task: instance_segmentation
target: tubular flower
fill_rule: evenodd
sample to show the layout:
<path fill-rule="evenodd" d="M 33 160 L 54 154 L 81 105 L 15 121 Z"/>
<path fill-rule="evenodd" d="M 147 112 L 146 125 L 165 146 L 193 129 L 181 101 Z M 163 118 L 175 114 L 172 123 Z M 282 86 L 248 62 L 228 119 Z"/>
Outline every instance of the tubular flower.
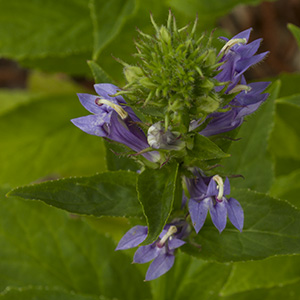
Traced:
<path fill-rule="evenodd" d="M 196 178 L 192 179 L 186 178 L 187 187 L 190 194 L 189 204 L 188 202 L 189 211 L 193 225 L 197 233 L 202 228 L 209 210 L 212 221 L 216 228 L 221 232 L 224 230 L 227 220 L 227 215 L 234 226 L 240 231 L 242 231 L 244 220 L 244 215 L 241 206 L 237 200 L 233 198 L 228 199 L 224 196 L 230 194 L 230 185 L 227 177 L 224 184 L 223 179 L 218 175 L 211 177 L 202 177 L 199 173 Z"/>
<path fill-rule="evenodd" d="M 227 42 L 219 54 L 221 57 L 220 62 L 224 63 L 219 68 L 220 73 L 214 77 L 221 82 L 227 82 L 229 83 L 225 94 L 231 94 L 238 93 L 236 97 L 224 107 L 225 112 L 214 112 L 208 115 L 206 119 L 210 119 L 207 125 L 200 133 L 201 135 L 208 136 L 214 135 L 232 130 L 241 125 L 245 116 L 250 114 L 257 110 L 262 103 L 267 99 L 268 94 L 263 92 L 270 83 L 268 82 L 247 83 L 243 74 L 250 67 L 264 59 L 269 52 L 265 52 L 257 55 L 253 55 L 257 52 L 261 42 L 261 38 L 247 44 L 251 30 L 251 28 L 240 33 L 229 40 L 226 38 L 221 38 Z M 220 86 L 215 88 L 216 92 L 220 90 L 224 87 Z M 195 129 L 195 122 L 191 127 Z"/>
<path fill-rule="evenodd" d="M 145 280 L 149 281 L 157 278 L 164 274 L 171 269 L 174 263 L 175 257 L 174 253 L 176 249 L 186 243 L 181 239 L 184 238 L 185 231 L 183 228 L 179 233 L 176 226 L 172 225 L 166 225 L 160 235 L 158 240 L 151 244 L 150 245 L 140 246 L 135 253 L 133 260 L 134 263 L 145 263 L 149 262 L 153 260 L 149 267 L 147 271 Z M 128 231 L 122 238 L 117 246 L 116 250 L 123 250 L 136 247 L 146 239 L 148 231 L 148 228 L 145 226 L 135 226 Z"/>
<path fill-rule="evenodd" d="M 110 95 L 117 94 L 118 88 L 111 84 L 95 84 L 94 87 L 98 95 L 82 94 L 77 94 L 81 103 L 92 115 L 77 118 L 71 120 L 73 124 L 85 132 L 94 135 L 107 138 L 116 142 L 122 143 L 133 150 L 139 152 L 149 147 L 145 133 L 135 124 L 141 121 L 135 114 L 131 108 L 127 106 L 125 101 L 122 96 L 111 97 Z M 160 155 L 156 152 L 150 152 L 142 154 L 145 158 L 153 162 L 158 161 Z"/>

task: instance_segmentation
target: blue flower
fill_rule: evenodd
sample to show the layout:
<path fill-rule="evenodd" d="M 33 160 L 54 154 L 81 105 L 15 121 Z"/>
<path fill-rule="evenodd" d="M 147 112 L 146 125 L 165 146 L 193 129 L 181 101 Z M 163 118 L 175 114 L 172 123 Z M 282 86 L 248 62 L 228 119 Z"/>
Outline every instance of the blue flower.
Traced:
<path fill-rule="evenodd" d="M 116 94 L 119 89 L 115 86 L 111 84 L 95 84 L 94 87 L 98 95 L 82 94 L 77 94 L 81 103 L 92 115 L 82 117 L 71 120 L 73 124 L 85 132 L 94 135 L 107 138 L 116 142 L 122 143 L 133 150 L 139 152 L 150 147 L 147 141 L 147 137 L 141 129 L 136 125 L 141 121 L 135 114 L 131 108 L 127 106 L 125 101 L 122 96 L 111 97 L 110 95 Z M 148 152 L 143 154 L 144 157 L 153 162 L 159 161 L 159 154 L 156 152 Z"/>
<path fill-rule="evenodd" d="M 251 28 L 240 33 L 229 40 L 226 38 L 221 38 L 227 42 L 220 52 L 221 59 L 219 61 L 224 63 L 219 68 L 219 74 L 214 78 L 221 82 L 229 82 L 226 92 L 227 94 L 231 94 L 239 92 L 235 98 L 227 105 L 223 108 L 227 110 L 224 112 L 215 112 L 208 115 L 207 118 L 209 121 L 206 127 L 199 133 L 205 136 L 210 136 L 229 131 L 235 129 L 243 123 L 244 117 L 256 111 L 259 107 L 267 98 L 268 94 L 262 92 L 267 88 L 270 83 L 268 82 L 260 82 L 247 84 L 243 73 L 250 67 L 264 59 L 269 52 L 265 52 L 257 55 L 255 55 L 261 43 L 261 39 L 258 39 L 248 44 Z M 194 121 L 191 125 L 191 130 L 202 124 Z M 216 87 L 216 91 L 222 90 L 223 86 Z"/>
<path fill-rule="evenodd" d="M 186 178 L 187 187 L 190 194 L 190 197 L 188 205 L 190 216 L 194 227 L 197 233 L 199 232 L 203 225 L 207 216 L 209 210 L 211 217 L 213 223 L 220 232 L 222 232 L 226 226 L 227 219 L 227 215 L 234 226 L 240 231 L 242 231 L 244 220 L 244 214 L 240 204 L 236 199 L 232 198 L 228 199 L 224 196 L 230 194 L 230 185 L 227 177 L 224 184 L 223 179 L 218 175 L 211 177 L 203 177 L 198 173 L 196 178 L 190 179 Z"/>
<path fill-rule="evenodd" d="M 134 263 L 145 263 L 149 262 L 153 260 L 149 267 L 147 271 L 145 280 L 149 281 L 157 278 L 164 274 L 171 269 L 174 263 L 175 257 L 174 253 L 176 249 L 186 243 L 181 239 L 184 238 L 184 228 L 179 232 L 177 231 L 177 227 L 173 225 L 166 225 L 164 229 L 160 235 L 159 234 L 159 239 L 150 245 L 140 246 L 135 253 L 133 260 Z M 130 229 L 122 238 L 117 246 L 116 250 L 123 250 L 136 247 L 146 239 L 148 231 L 148 227 L 139 225 Z"/>

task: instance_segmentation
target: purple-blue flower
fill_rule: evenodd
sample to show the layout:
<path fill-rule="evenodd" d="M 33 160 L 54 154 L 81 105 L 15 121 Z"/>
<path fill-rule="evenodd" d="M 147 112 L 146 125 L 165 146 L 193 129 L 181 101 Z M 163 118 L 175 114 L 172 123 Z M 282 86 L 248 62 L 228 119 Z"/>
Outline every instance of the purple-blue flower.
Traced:
<path fill-rule="evenodd" d="M 73 124 L 85 132 L 94 135 L 107 138 L 116 142 L 122 143 L 133 150 L 139 152 L 150 147 L 147 141 L 147 137 L 141 129 L 136 125 L 141 121 L 135 114 L 131 108 L 127 106 L 125 100 L 120 96 L 113 97 L 109 95 L 116 94 L 119 89 L 115 86 L 111 84 L 95 84 L 94 86 L 95 90 L 98 95 L 82 94 L 77 94 L 81 103 L 92 115 L 82 117 L 71 120 Z M 143 154 L 144 157 L 153 162 L 156 162 L 159 158 L 159 154 L 156 152 L 148 152 Z"/>
<path fill-rule="evenodd" d="M 230 194 L 230 185 L 227 177 L 224 183 L 223 180 L 218 174 L 212 177 L 203 177 L 198 172 L 196 178 L 190 179 L 191 178 L 186 178 L 187 187 L 190 195 L 188 206 L 191 219 L 197 234 L 202 227 L 209 211 L 213 223 L 220 232 L 222 232 L 226 226 L 227 216 L 228 216 L 232 224 L 240 231 L 243 229 L 244 217 L 243 209 L 237 200 L 233 198 L 228 199 L 224 196 Z"/>
<path fill-rule="evenodd" d="M 157 278 L 164 274 L 171 269 L 174 263 L 175 258 L 174 254 L 175 250 L 181 246 L 186 243 L 182 239 L 185 235 L 183 228 L 179 233 L 176 226 L 172 225 L 166 225 L 164 229 L 160 235 L 158 240 L 151 244 L 150 245 L 140 246 L 135 253 L 133 260 L 134 263 L 145 263 L 149 262 L 153 260 L 149 267 L 147 271 L 145 280 L 149 281 Z M 148 231 L 148 227 L 139 225 L 130 229 L 122 238 L 117 246 L 116 250 L 123 250 L 136 247 L 146 239 Z"/>
<path fill-rule="evenodd" d="M 247 84 L 243 73 L 249 68 L 264 59 L 269 52 L 265 52 L 257 55 L 255 55 L 261 43 L 261 39 L 258 39 L 248 44 L 251 28 L 240 33 L 229 40 L 226 38 L 221 38 L 227 42 L 219 54 L 221 57 L 220 62 L 224 62 L 219 68 L 220 73 L 214 78 L 221 82 L 229 82 L 226 92 L 227 94 L 231 94 L 239 92 L 235 98 L 225 107 L 226 111 L 224 112 L 217 112 L 209 114 L 206 118 L 210 120 L 205 128 L 199 133 L 205 136 L 210 136 L 229 131 L 234 129 L 241 125 L 244 119 L 244 117 L 256 111 L 263 102 L 267 99 L 268 95 L 267 93 L 263 93 L 270 83 L 268 82 L 260 82 Z M 191 129 L 193 129 L 199 125 L 194 122 L 192 125 Z M 223 87 L 216 87 L 216 91 L 220 91 Z"/>

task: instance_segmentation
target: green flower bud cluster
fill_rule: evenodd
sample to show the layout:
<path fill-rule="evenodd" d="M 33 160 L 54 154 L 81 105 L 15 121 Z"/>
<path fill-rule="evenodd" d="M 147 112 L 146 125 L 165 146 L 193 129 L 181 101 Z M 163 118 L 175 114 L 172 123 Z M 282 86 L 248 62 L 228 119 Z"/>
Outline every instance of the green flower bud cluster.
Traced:
<path fill-rule="evenodd" d="M 127 82 L 127 84 L 119 94 L 125 95 L 127 101 L 145 114 L 151 116 L 155 121 L 160 121 L 164 120 L 164 125 L 166 130 L 171 124 L 172 128 L 176 128 L 183 133 L 188 132 L 189 125 L 192 120 L 204 119 L 206 115 L 215 111 L 224 106 L 226 95 L 224 95 L 224 89 L 216 93 L 215 86 L 225 84 L 219 82 L 214 78 L 218 73 L 217 69 L 221 64 L 217 61 L 221 58 L 216 56 L 216 51 L 211 45 L 211 41 L 212 37 L 207 37 L 203 35 L 196 39 L 195 35 L 197 24 L 197 18 L 190 30 L 188 25 L 178 30 L 175 18 L 170 13 L 168 19 L 167 26 L 157 26 L 151 15 L 151 21 L 155 29 L 155 36 L 151 36 L 139 31 L 140 36 L 139 40 L 135 42 L 138 53 L 134 55 L 140 62 L 136 65 L 130 65 L 124 62 L 120 62 L 124 65 L 124 72 Z"/>

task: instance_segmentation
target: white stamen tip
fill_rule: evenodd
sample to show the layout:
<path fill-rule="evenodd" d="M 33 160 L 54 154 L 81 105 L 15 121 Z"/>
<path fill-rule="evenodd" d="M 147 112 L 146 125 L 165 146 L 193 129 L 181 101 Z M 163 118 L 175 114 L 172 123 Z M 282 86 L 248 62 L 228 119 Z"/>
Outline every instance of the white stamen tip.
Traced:
<path fill-rule="evenodd" d="M 232 39 L 227 42 L 223 47 L 221 50 L 221 52 L 227 53 L 230 49 L 232 47 L 237 44 L 246 44 L 247 42 L 248 41 L 244 38 L 240 39 Z"/>
<path fill-rule="evenodd" d="M 108 100 L 107 99 L 97 98 L 95 101 L 96 104 L 100 106 L 103 104 L 107 105 L 114 109 L 123 120 L 127 118 L 128 117 L 128 113 L 119 105 L 115 104 Z"/>
<path fill-rule="evenodd" d="M 168 239 L 170 237 L 177 232 L 177 230 L 176 226 L 172 225 L 172 227 L 171 225 L 167 232 L 162 238 L 157 245 L 160 247 L 162 247 Z"/>
<path fill-rule="evenodd" d="M 217 184 L 218 194 L 217 199 L 220 200 L 221 200 L 224 194 L 224 183 L 222 177 L 218 176 L 220 175 L 215 175 L 214 177 L 213 175 L 213 179 Z"/>
<path fill-rule="evenodd" d="M 250 91 L 251 91 L 251 87 L 246 85 L 237 85 L 227 93 L 230 94 L 237 93 L 241 91 L 245 91 L 246 93 Z"/>

